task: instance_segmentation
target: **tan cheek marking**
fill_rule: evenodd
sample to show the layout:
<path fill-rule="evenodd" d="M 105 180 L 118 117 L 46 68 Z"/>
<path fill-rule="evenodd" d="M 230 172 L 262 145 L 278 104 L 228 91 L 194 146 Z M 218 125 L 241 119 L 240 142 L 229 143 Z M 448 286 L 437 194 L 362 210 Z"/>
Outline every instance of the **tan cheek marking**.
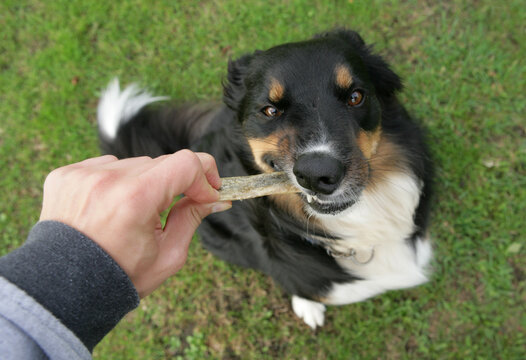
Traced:
<path fill-rule="evenodd" d="M 279 139 L 276 135 L 272 135 L 268 137 L 262 139 L 256 138 L 252 138 L 248 139 L 248 142 L 255 160 L 256 164 L 260 167 L 262 171 L 267 172 L 273 172 L 273 170 L 263 159 L 263 155 L 269 153 L 276 153 L 278 150 L 278 145 Z"/>
<path fill-rule="evenodd" d="M 399 146 L 391 142 L 387 138 L 383 137 L 378 146 L 377 151 L 375 155 L 372 159 L 371 164 L 372 169 L 377 172 L 382 171 L 392 172 L 396 169 L 400 170 L 406 162 L 402 151 Z"/>
<path fill-rule="evenodd" d="M 371 176 L 368 189 L 374 189 L 376 185 L 380 184 L 388 178 L 388 175 L 397 172 L 403 172 L 407 169 L 408 163 L 406 158 L 403 153 L 403 150 L 397 145 L 388 140 L 386 137 L 382 137 L 379 142 L 376 153 L 369 161 L 371 169 Z"/>
<path fill-rule="evenodd" d="M 372 131 L 368 131 L 360 130 L 360 132 L 357 141 L 359 147 L 366 159 L 369 159 L 376 154 L 381 137 L 382 132 L 380 125 L 378 128 Z"/>
<path fill-rule="evenodd" d="M 275 103 L 279 102 L 283 97 L 284 93 L 284 87 L 277 79 L 273 78 L 272 77 L 269 93 L 269 100 Z"/>
<path fill-rule="evenodd" d="M 272 134 L 265 138 L 248 138 L 248 143 L 250 147 L 256 163 L 263 172 L 272 172 L 275 170 L 262 159 L 265 154 L 272 154 L 279 158 L 285 158 L 290 152 L 291 140 L 294 136 L 294 132 L 293 129 L 283 129 Z"/>
<path fill-rule="evenodd" d="M 340 65 L 336 66 L 335 71 L 336 79 L 336 83 L 340 88 L 345 89 L 349 89 L 353 82 L 353 79 L 349 70 L 346 66 L 340 64 Z"/>

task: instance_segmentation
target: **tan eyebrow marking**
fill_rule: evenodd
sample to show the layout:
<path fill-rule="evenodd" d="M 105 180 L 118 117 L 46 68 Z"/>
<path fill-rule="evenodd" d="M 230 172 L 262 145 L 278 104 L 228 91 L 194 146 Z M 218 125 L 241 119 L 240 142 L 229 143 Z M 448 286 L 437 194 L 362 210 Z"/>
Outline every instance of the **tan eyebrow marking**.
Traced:
<path fill-rule="evenodd" d="M 340 64 L 336 66 L 335 71 L 336 79 L 336 83 L 340 88 L 347 89 L 352 85 L 353 81 L 349 68 L 344 65 Z"/>
<path fill-rule="evenodd" d="M 284 87 L 277 79 L 273 78 L 272 77 L 269 93 L 269 100 L 276 103 L 280 101 L 283 97 L 284 93 Z"/>

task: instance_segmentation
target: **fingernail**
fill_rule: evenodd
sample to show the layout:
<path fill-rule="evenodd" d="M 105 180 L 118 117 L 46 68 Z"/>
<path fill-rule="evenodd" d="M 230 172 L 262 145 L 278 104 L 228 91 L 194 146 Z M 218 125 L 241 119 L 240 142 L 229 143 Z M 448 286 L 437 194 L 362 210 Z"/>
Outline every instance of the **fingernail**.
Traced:
<path fill-rule="evenodd" d="M 229 209 L 232 207 L 232 203 L 230 201 L 226 201 L 224 202 L 218 202 L 213 204 L 212 207 L 212 213 L 215 213 L 224 211 Z"/>

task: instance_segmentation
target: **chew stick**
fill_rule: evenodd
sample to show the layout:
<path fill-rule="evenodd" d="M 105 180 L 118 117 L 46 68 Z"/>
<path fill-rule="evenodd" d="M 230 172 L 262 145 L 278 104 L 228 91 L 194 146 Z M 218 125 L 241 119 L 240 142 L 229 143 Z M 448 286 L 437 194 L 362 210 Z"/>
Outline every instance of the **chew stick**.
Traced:
<path fill-rule="evenodd" d="M 290 181 L 284 172 L 276 172 L 272 173 L 251 176 L 227 177 L 222 179 L 222 185 L 219 190 L 220 196 L 220 201 L 235 200 L 240 200 L 247 199 L 275 194 L 279 194 L 299 192 L 299 191 Z"/>

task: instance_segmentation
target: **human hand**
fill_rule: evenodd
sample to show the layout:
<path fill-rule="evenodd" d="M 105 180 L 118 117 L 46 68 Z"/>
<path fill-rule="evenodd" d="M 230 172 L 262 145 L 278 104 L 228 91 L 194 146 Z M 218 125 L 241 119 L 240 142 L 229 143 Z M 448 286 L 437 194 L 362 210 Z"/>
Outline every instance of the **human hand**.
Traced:
<path fill-rule="evenodd" d="M 122 268 L 130 278 L 142 298 L 149 294 L 183 266 L 186 260 L 190 241 L 202 219 L 211 213 L 225 210 L 231 207 L 231 202 L 217 202 L 219 197 L 217 190 L 221 182 L 214 159 L 211 155 L 184 150 L 153 159 L 148 157 L 132 158 L 120 160 L 110 155 L 90 159 L 54 170 L 47 177 L 44 186 L 44 197 L 40 220 L 53 220 L 62 222 L 84 233 L 105 250 Z M 162 227 L 160 214 L 170 206 L 174 198 L 181 194 L 186 195 L 171 208 L 164 228 Z"/>

